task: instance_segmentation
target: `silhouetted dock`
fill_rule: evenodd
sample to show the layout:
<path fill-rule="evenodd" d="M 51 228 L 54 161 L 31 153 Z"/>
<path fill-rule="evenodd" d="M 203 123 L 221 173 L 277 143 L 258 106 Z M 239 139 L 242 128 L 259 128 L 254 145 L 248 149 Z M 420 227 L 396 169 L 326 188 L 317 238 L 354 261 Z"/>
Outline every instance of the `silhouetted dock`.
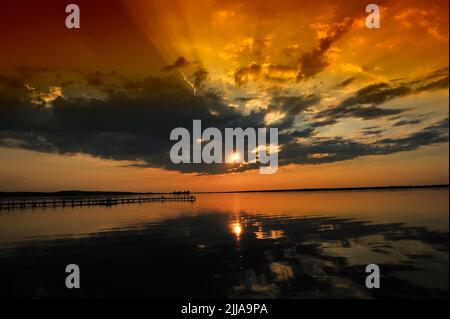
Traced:
<path fill-rule="evenodd" d="M 0 210 L 34 208 L 46 208 L 69 207 L 94 206 L 113 206 L 127 204 L 138 204 L 150 202 L 196 202 L 196 197 L 192 195 L 182 193 L 184 194 L 170 194 L 133 197 L 113 197 L 91 198 L 68 198 L 60 199 L 62 198 L 48 199 L 22 199 L 0 200 Z"/>

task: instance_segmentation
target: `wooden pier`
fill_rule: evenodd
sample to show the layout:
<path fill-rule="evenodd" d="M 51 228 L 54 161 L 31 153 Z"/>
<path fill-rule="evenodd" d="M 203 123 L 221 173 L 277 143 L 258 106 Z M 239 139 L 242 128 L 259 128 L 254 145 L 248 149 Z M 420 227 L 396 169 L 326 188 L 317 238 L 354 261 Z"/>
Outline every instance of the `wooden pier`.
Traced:
<path fill-rule="evenodd" d="M 35 208 L 46 208 L 69 207 L 94 206 L 113 206 L 127 204 L 138 204 L 150 202 L 196 202 L 196 197 L 189 194 L 166 194 L 164 195 L 141 196 L 137 197 L 112 197 L 90 198 L 79 198 L 31 199 L 20 199 L 0 200 L 0 210 Z"/>

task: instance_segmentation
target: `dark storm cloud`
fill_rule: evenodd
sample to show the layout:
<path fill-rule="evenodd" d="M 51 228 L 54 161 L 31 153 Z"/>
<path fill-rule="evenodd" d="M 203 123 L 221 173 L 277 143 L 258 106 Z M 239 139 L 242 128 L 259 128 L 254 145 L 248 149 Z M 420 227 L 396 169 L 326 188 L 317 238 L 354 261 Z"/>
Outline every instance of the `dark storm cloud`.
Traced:
<path fill-rule="evenodd" d="M 447 66 L 433 71 L 426 75 L 413 80 L 407 81 L 403 81 L 402 84 L 413 88 L 415 93 L 419 93 L 429 91 L 445 89 L 448 89 L 449 85 L 449 70 L 448 66 Z"/>
<path fill-rule="evenodd" d="M 205 68 L 199 68 L 193 73 L 192 77 L 194 81 L 194 86 L 199 89 L 203 88 L 204 84 L 208 77 L 209 73 Z"/>
<path fill-rule="evenodd" d="M 262 72 L 262 66 L 254 62 L 248 65 L 250 66 L 241 67 L 237 68 L 234 74 L 234 78 L 235 82 L 237 85 L 241 85 L 247 82 L 251 77 L 255 77 L 259 76 Z"/>
<path fill-rule="evenodd" d="M 341 102 L 339 106 L 346 107 L 351 107 L 363 104 L 367 104 L 378 105 L 386 102 L 395 98 L 401 97 L 411 93 L 411 88 L 404 86 L 392 86 L 386 83 L 376 83 L 368 86 L 357 91 L 355 95 Z"/>
<path fill-rule="evenodd" d="M 339 87 L 345 87 L 349 85 L 355 81 L 356 79 L 356 77 L 351 77 L 341 82 L 338 86 Z"/>
<path fill-rule="evenodd" d="M 345 18 L 342 22 L 332 26 L 329 31 L 327 35 L 319 40 L 319 46 L 315 48 L 308 52 L 303 53 L 299 58 L 298 62 L 300 66 L 300 70 L 297 75 L 297 79 L 298 81 L 307 79 L 319 73 L 327 67 L 329 63 L 325 55 L 328 51 L 333 43 L 342 37 L 345 33 L 351 29 L 354 21 L 354 19 L 350 18 Z"/>
<path fill-rule="evenodd" d="M 312 164 L 329 163 L 338 161 L 347 160 L 369 155 L 384 155 L 407 151 L 415 150 L 422 146 L 431 145 L 448 142 L 449 138 L 448 133 L 448 118 L 447 118 L 416 132 L 402 138 L 394 139 L 382 139 L 372 143 L 365 143 L 340 137 L 328 138 L 311 138 L 309 142 L 301 144 L 294 142 L 287 143 L 283 148 L 280 164 L 283 165 L 294 163 L 303 164 Z"/>
<path fill-rule="evenodd" d="M 380 129 L 366 129 L 362 131 L 362 134 L 366 136 L 379 135 L 385 131 L 386 130 Z"/>
<path fill-rule="evenodd" d="M 323 111 L 317 116 L 320 117 L 344 118 L 351 117 L 356 118 L 360 118 L 366 120 L 375 119 L 383 117 L 388 116 L 399 114 L 404 112 L 406 110 L 398 109 L 394 109 L 382 108 L 378 107 L 371 105 L 373 106 L 357 106 L 349 107 L 341 106 L 327 110 Z"/>
<path fill-rule="evenodd" d="M 268 108 L 269 111 L 280 111 L 291 117 L 296 115 L 304 111 L 310 107 L 320 102 L 320 97 L 315 94 L 308 94 L 310 95 L 290 96 L 277 96 L 273 97 L 270 104 Z"/>
<path fill-rule="evenodd" d="M 414 119 L 407 119 L 398 121 L 392 126 L 398 126 L 413 125 L 421 123 L 423 120 L 424 119 L 416 118 Z"/>
<path fill-rule="evenodd" d="M 116 71 L 114 71 L 107 73 L 100 72 L 95 72 L 86 73 L 85 78 L 87 85 L 91 87 L 100 88 L 104 90 L 119 89 L 123 88 L 129 82 L 128 78 L 122 75 Z"/>
<path fill-rule="evenodd" d="M 0 88 L 2 93 L 5 94 L 11 91 L 16 89 L 20 90 L 24 90 L 26 89 L 25 85 L 22 81 L 22 80 L 16 77 L 8 76 L 5 75 L 0 73 Z"/>
<path fill-rule="evenodd" d="M 299 131 L 300 130 L 293 131 L 290 135 L 296 138 L 308 138 L 312 136 L 316 133 L 316 130 L 314 128 L 310 127 Z"/>
<path fill-rule="evenodd" d="M 329 118 L 325 120 L 323 120 L 315 121 L 310 124 L 311 127 L 315 127 L 317 128 L 326 126 L 330 126 L 335 124 L 339 121 L 337 119 Z"/>
<path fill-rule="evenodd" d="M 18 146 L 36 151 L 67 153 L 85 153 L 104 158 L 119 160 L 141 161 L 146 166 L 171 168 L 169 153 L 172 143 L 169 138 L 172 129 L 178 127 L 192 128 L 192 119 L 201 119 L 203 127 L 264 127 L 264 113 L 251 113 L 245 116 L 227 106 L 219 95 L 211 93 L 200 96 L 193 94 L 192 89 L 182 79 L 175 77 L 161 78 L 149 77 L 141 81 L 129 81 L 127 90 L 115 92 L 109 91 L 108 99 L 66 98 L 59 98 L 52 103 L 52 107 L 45 107 L 31 103 L 27 88 L 15 79 L 4 76 L 0 78 L 0 144 L 6 146 Z M 197 171 L 208 170 L 214 167 L 198 166 L 173 165 L 173 169 L 184 171 L 189 170 Z M 227 169 L 220 165 L 222 173 Z"/>
<path fill-rule="evenodd" d="M 382 139 L 375 144 L 380 146 L 382 150 L 384 150 L 389 153 L 392 152 L 396 152 L 413 150 L 423 145 L 430 145 L 444 142 L 448 142 L 449 134 L 449 117 L 426 127 L 420 131 L 412 134 L 408 136 L 396 139 Z"/>
<path fill-rule="evenodd" d="M 449 86 L 449 79 L 448 74 L 447 76 L 443 78 L 424 85 L 417 88 L 416 91 L 416 92 L 420 92 L 432 90 L 447 89 Z"/>
<path fill-rule="evenodd" d="M 424 77 L 408 81 L 404 81 L 397 84 L 395 80 L 388 83 L 383 82 L 372 84 L 360 89 L 354 94 L 341 102 L 337 106 L 333 106 L 316 114 L 315 118 L 320 121 L 316 122 L 316 126 L 321 126 L 333 124 L 339 119 L 344 118 L 359 118 L 365 120 L 370 120 L 390 116 L 398 115 L 408 110 L 404 108 L 392 108 L 380 107 L 380 105 L 392 100 L 414 94 L 443 89 L 448 89 L 448 68 L 442 68 Z M 396 125 L 398 126 L 407 123 L 403 122 Z M 416 124 L 420 122 L 412 123 L 410 124 Z"/>
<path fill-rule="evenodd" d="M 435 70 L 428 75 L 422 78 L 422 81 L 433 80 L 437 78 L 447 77 L 448 79 L 449 71 L 449 66 L 444 66 L 446 67 L 439 68 Z"/>
<path fill-rule="evenodd" d="M 235 98 L 235 101 L 238 102 L 245 103 L 251 101 L 255 99 L 254 97 L 239 97 Z"/>
<path fill-rule="evenodd" d="M 12 147 L 65 154 L 82 153 L 89 154 L 100 158 L 131 161 L 142 167 L 158 167 L 184 172 L 193 172 L 201 174 L 212 174 L 243 171 L 259 167 L 259 163 L 246 165 L 198 164 L 175 165 L 170 162 L 169 151 L 173 143 L 168 138 L 173 128 L 184 127 L 191 131 L 193 119 L 202 119 L 202 128 L 215 127 L 221 129 L 228 127 L 257 128 L 266 127 L 264 119 L 268 112 L 279 111 L 289 114 L 276 126 L 280 131 L 279 139 L 281 150 L 279 157 L 280 165 L 332 162 L 355 158 L 366 155 L 387 154 L 416 149 L 420 146 L 448 142 L 448 119 L 437 123 L 411 135 L 395 139 L 383 139 L 368 144 L 358 141 L 338 137 L 330 138 L 318 138 L 316 128 L 322 125 L 337 123 L 337 116 L 362 116 L 369 118 L 385 115 L 376 108 L 362 114 L 358 107 L 362 100 L 377 103 L 402 95 L 403 91 L 384 85 L 364 89 L 342 103 L 342 107 L 352 107 L 352 111 L 333 112 L 320 122 L 304 123 L 303 129 L 297 129 L 294 120 L 306 110 L 320 101 L 320 97 L 314 94 L 293 96 L 275 96 L 266 110 L 260 109 L 244 114 L 229 106 L 227 101 L 217 92 L 207 91 L 197 95 L 181 75 L 174 74 L 168 77 L 149 77 L 141 79 L 130 79 L 117 74 L 93 74 L 86 77 L 86 81 L 95 86 L 107 96 L 103 98 L 70 97 L 63 94 L 49 105 L 33 103 L 32 90 L 17 78 L 0 74 L 0 146 Z"/>
<path fill-rule="evenodd" d="M 179 56 L 173 64 L 168 65 L 163 68 L 164 71 L 173 71 L 184 67 L 190 64 L 186 59 L 185 57 Z"/>

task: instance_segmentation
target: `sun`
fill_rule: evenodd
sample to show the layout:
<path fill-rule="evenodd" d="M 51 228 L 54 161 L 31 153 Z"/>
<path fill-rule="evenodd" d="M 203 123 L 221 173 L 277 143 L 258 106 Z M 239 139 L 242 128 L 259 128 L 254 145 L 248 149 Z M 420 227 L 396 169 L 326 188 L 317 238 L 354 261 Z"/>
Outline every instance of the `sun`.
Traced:
<path fill-rule="evenodd" d="M 237 152 L 233 152 L 235 153 L 231 154 L 231 162 L 234 163 L 235 163 L 240 161 L 240 154 Z"/>

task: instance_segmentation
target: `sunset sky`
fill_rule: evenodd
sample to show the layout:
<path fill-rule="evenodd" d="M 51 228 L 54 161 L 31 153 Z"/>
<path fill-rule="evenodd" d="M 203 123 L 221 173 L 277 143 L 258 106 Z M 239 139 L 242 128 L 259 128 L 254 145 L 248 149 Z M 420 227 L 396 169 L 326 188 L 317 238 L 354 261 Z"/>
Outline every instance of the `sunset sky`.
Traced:
<path fill-rule="evenodd" d="M 74 0 L 0 1 L 0 191 L 114 190 L 133 191 L 169 191 L 183 189 L 197 191 L 436 184 L 448 184 L 449 143 L 448 137 L 449 91 L 448 87 L 449 35 L 448 1 L 428 1 L 260 0 Z M 275 175 L 262 175 L 251 165 L 176 165 L 170 162 L 170 131 L 177 127 L 191 128 L 193 119 L 201 119 L 204 127 L 278 127 L 280 134 L 279 169 Z M 365 8 L 370 2 L 381 6 L 381 29 L 365 28 Z M 70 3 L 77 3 L 81 10 L 81 29 L 67 29 L 65 7 Z"/>

